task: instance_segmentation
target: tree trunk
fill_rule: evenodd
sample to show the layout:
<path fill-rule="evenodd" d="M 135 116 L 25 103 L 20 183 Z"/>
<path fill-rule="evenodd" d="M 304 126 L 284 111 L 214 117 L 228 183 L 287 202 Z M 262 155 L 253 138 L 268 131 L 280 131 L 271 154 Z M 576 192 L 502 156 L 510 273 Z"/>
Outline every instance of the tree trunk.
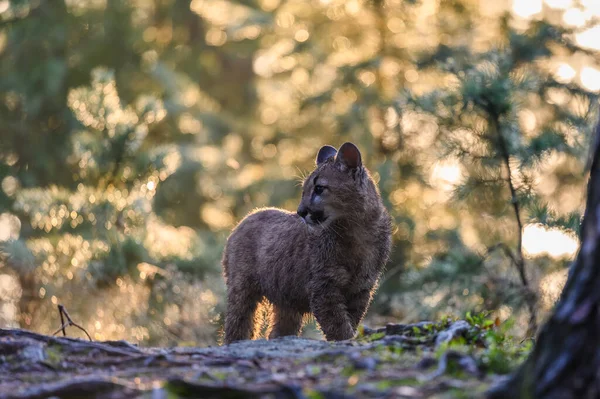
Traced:
<path fill-rule="evenodd" d="M 590 174 L 586 209 L 581 228 L 581 246 L 576 260 L 571 269 L 567 283 L 552 316 L 542 329 L 534 349 L 524 364 L 503 384 L 488 392 L 489 398 L 600 398 L 600 147 L 600 121 L 595 134 L 591 151 Z"/>

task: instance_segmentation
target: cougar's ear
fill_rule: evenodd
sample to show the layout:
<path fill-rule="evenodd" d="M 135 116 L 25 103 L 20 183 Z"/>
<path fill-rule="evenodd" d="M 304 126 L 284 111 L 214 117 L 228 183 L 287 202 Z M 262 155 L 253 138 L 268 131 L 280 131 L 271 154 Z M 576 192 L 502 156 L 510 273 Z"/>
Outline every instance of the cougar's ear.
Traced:
<path fill-rule="evenodd" d="M 320 148 L 317 156 L 316 161 L 317 166 L 321 165 L 322 163 L 326 161 L 330 158 L 336 156 L 337 151 L 334 147 L 327 145 L 326 145 Z"/>
<path fill-rule="evenodd" d="M 361 155 L 359 150 L 353 143 L 347 142 L 340 147 L 336 157 L 336 162 L 350 169 L 355 169 L 361 167 L 362 165 Z"/>

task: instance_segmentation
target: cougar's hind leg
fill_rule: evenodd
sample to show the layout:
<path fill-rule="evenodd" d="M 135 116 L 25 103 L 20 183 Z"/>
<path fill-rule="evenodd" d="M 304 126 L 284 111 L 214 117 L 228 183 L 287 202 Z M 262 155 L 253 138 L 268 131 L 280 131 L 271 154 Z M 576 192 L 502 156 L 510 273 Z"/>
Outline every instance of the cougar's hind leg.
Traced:
<path fill-rule="evenodd" d="M 255 315 L 261 297 L 255 288 L 240 281 L 233 281 L 229 276 L 227 299 L 227 307 L 225 319 L 225 330 L 224 343 L 228 344 L 235 341 L 249 339 L 253 338 Z"/>
<path fill-rule="evenodd" d="M 285 336 L 295 335 L 295 336 L 299 335 L 302 326 L 303 318 L 303 314 L 293 310 L 273 305 L 273 310 L 271 324 L 271 331 L 269 335 L 269 339 Z"/>

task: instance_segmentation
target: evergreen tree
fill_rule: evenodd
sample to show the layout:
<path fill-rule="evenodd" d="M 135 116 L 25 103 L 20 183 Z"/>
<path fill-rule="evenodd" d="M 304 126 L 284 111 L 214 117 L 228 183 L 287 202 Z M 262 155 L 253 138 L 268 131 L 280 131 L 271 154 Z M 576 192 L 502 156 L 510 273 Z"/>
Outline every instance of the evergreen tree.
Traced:
<path fill-rule="evenodd" d="M 314 166 L 314 155 L 322 144 L 358 143 L 396 225 L 394 252 L 371 311 L 372 320 L 434 318 L 444 313 L 515 308 L 534 313 L 540 280 L 568 264 L 548 257 L 528 258 L 522 244 L 525 227 L 535 222 L 576 235 L 580 218 L 577 191 L 582 185 L 583 155 L 596 95 L 554 75 L 556 64 L 574 60 L 591 63 L 597 55 L 574 44 L 573 32 L 548 21 L 533 21 L 528 28 L 500 7 L 481 7 L 477 0 L 364 1 L 234 0 L 35 1 L 13 0 L 0 6 L 0 185 L 2 272 L 20 280 L 12 298 L 18 298 L 21 326 L 46 331 L 58 326 L 53 301 L 62 303 L 98 337 L 132 337 L 160 343 L 199 340 L 214 342 L 223 297 L 219 261 L 222 246 L 232 225 L 255 207 L 274 206 L 296 209 L 299 192 L 295 178 Z M 435 177 L 445 168 L 463 176 L 457 187 Z M 546 13 L 555 22 L 555 12 Z"/>
<path fill-rule="evenodd" d="M 597 397 L 599 393 L 597 370 L 599 365 L 598 349 L 598 298 L 595 290 L 598 286 L 598 267 L 599 235 L 598 212 L 600 200 L 600 147 L 600 124 L 599 122 L 591 149 L 590 173 L 586 211 L 582 222 L 581 237 L 582 247 L 577 257 L 562 295 L 550 319 L 542 328 L 534 349 L 526 361 L 510 378 L 491 390 L 488 396 L 492 398 L 511 398 L 515 397 L 530 398 L 570 398 Z"/>
<path fill-rule="evenodd" d="M 541 173 L 550 158 L 557 160 L 559 167 L 568 168 L 575 164 L 581 170 L 596 108 L 597 95 L 578 86 L 558 81 L 550 66 L 557 57 L 589 52 L 573 43 L 573 32 L 545 21 L 534 21 L 525 30 L 515 28 L 509 16 L 505 15 L 501 21 L 500 34 L 495 45 L 482 51 L 476 51 L 473 46 L 457 46 L 441 45 L 432 53 L 419 59 L 420 68 L 431 68 L 447 82 L 448 86 L 420 95 L 409 93 L 399 99 L 399 109 L 412 109 L 432 115 L 438 125 L 437 148 L 441 157 L 448 157 L 461 163 L 463 178 L 454 191 L 453 202 L 466 207 L 477 220 L 474 224 L 480 238 L 475 248 L 468 248 L 459 243 L 430 265 L 431 271 L 420 277 L 441 281 L 445 280 L 440 273 L 447 273 L 464 277 L 470 274 L 486 276 L 479 279 L 475 292 L 485 292 L 488 309 L 509 303 L 525 304 L 529 313 L 529 334 L 536 330 L 537 282 L 533 278 L 557 266 L 538 260 L 526 260 L 523 248 L 523 229 L 526 224 L 537 223 L 577 235 L 580 217 L 577 209 L 565 213 L 556 199 L 545 195 Z"/>

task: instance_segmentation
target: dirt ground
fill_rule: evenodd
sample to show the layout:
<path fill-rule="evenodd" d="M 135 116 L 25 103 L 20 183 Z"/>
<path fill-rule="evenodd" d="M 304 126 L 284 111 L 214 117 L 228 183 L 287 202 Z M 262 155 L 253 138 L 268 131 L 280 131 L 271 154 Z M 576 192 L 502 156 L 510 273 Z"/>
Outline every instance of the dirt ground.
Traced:
<path fill-rule="evenodd" d="M 442 325 L 426 322 L 410 325 L 392 324 L 378 330 L 363 330 L 357 339 L 332 343 L 324 341 L 290 337 L 273 340 L 243 341 L 226 346 L 206 347 L 142 348 L 124 341 L 93 342 L 65 337 L 52 337 L 23 330 L 0 329 L 0 399 L 33 398 L 228 398 L 457 398 L 482 397 L 489 385 L 501 377 L 486 370 L 476 352 L 455 349 L 447 344 L 458 339 L 477 347 L 477 331 L 465 321 L 459 320 Z"/>

